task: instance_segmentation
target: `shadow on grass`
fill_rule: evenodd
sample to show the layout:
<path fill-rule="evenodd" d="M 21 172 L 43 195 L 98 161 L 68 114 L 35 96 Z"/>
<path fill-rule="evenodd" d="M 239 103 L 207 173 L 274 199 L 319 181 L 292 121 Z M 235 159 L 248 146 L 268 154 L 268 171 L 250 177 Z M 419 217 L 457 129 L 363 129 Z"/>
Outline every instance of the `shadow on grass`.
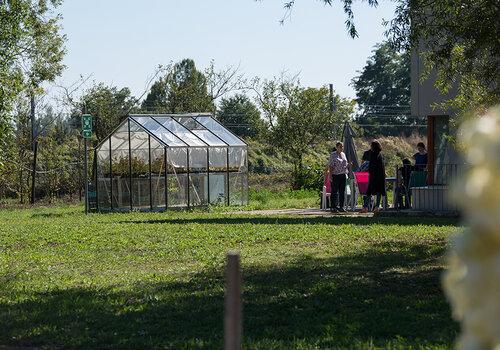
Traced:
<path fill-rule="evenodd" d="M 291 217 L 269 216 L 248 216 L 244 217 L 234 216 L 229 217 L 210 217 L 206 218 L 202 217 L 190 218 L 186 218 L 131 220 L 120 221 L 119 223 L 132 224 L 178 224 L 182 225 L 187 224 L 229 224 L 239 225 L 240 224 L 254 224 L 261 225 L 278 224 L 282 225 L 305 224 L 349 225 L 372 225 L 374 224 L 411 226 L 416 225 L 441 226 L 459 226 L 460 220 L 453 218 L 432 218 L 410 217 L 346 217 L 339 216 L 331 217 Z"/>
<path fill-rule="evenodd" d="M 430 245 L 429 244 L 381 244 L 370 251 L 357 255 L 319 259 L 305 256 L 287 265 L 261 267 L 245 266 L 243 256 L 244 302 L 244 335 L 245 349 L 264 349 L 323 348 L 338 348 L 367 347 L 371 344 L 385 348 L 395 344 L 404 348 L 421 345 L 450 347 L 457 332 L 457 327 L 450 317 L 450 310 L 441 292 L 439 260 L 444 249 Z M 26 301 L 0 304 L 0 344 L 45 346 L 49 348 L 166 349 L 222 349 L 224 281 L 222 270 L 213 270 L 194 275 L 184 282 L 164 282 L 140 284 L 127 288 L 75 288 L 31 295 Z"/>

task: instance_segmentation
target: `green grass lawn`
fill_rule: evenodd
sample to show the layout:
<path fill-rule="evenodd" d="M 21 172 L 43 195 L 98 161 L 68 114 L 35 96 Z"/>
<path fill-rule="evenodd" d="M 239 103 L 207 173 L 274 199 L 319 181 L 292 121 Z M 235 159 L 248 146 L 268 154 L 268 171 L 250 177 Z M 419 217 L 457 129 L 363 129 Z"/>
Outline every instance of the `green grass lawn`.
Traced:
<path fill-rule="evenodd" d="M 224 213 L 222 209 L 210 212 L 130 213 L 83 215 L 80 207 L 67 206 L 58 208 L 6 209 L 0 211 L 0 346 L 34 346 L 51 349 L 222 349 L 223 332 L 224 266 L 225 253 L 231 249 L 240 249 L 242 258 L 244 313 L 244 348 L 249 349 L 413 348 L 451 348 L 459 327 L 451 319 L 449 307 L 440 289 L 440 277 L 443 266 L 442 258 L 448 237 L 457 230 L 456 221 L 448 219 L 339 218 L 264 217 Z"/>
<path fill-rule="evenodd" d="M 248 205 L 240 207 L 235 207 L 234 210 L 252 210 L 273 209 L 296 208 L 320 208 L 320 192 L 313 190 L 291 190 L 277 191 L 261 190 L 255 191 L 251 190 L 249 194 L 249 201 Z M 221 206 L 221 210 L 225 211 L 228 209 Z"/>

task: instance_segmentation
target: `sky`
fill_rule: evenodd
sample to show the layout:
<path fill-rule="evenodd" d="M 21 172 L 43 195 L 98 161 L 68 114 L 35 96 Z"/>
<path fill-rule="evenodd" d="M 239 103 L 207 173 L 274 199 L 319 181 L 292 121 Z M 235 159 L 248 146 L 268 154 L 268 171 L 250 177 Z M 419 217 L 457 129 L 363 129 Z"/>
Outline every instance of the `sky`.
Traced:
<path fill-rule="evenodd" d="M 66 0 L 58 10 L 62 15 L 63 32 L 67 37 L 67 52 L 64 62 L 67 67 L 58 83 L 67 86 L 77 81 L 80 76 L 92 75 L 92 80 L 119 87 L 129 87 L 135 97 L 140 96 L 147 88 L 147 83 L 158 65 L 192 57 L 199 69 L 205 69 L 213 59 L 217 68 L 222 68 L 231 65 L 240 65 L 240 70 L 248 77 L 272 78 L 284 71 L 294 74 L 299 73 L 301 82 L 304 86 L 318 87 L 332 82 L 337 93 L 344 97 L 354 97 L 355 93 L 350 84 L 352 78 L 363 68 L 375 44 L 384 41 L 382 19 L 392 19 L 395 5 L 391 0 L 382 1 L 376 9 L 362 3 L 354 5 L 355 19 L 360 38 L 352 39 L 346 32 L 344 22 L 346 18 L 338 1 L 331 7 L 314 0 L 297 1 L 289 19 L 282 25 L 278 24 L 284 13 L 283 5 L 286 0 L 199 0 L 195 1 L 177 0 Z"/>

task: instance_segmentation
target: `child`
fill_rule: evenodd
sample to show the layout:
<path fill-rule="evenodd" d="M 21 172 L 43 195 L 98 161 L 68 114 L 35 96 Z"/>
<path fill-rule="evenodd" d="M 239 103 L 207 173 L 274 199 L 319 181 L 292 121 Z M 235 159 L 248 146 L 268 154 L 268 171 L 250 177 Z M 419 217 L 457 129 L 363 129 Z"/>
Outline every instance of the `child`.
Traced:
<path fill-rule="evenodd" d="M 418 152 L 413 155 L 413 157 L 415 161 L 415 170 L 425 170 L 427 166 L 428 160 L 428 155 L 426 151 L 426 147 L 424 143 L 420 141 L 417 145 L 417 148 Z"/>
<path fill-rule="evenodd" d="M 369 162 L 370 154 L 371 150 L 368 150 L 364 152 L 361 161 L 362 159 L 362 162 L 357 171 L 360 172 L 367 172 L 369 167 Z"/>
<path fill-rule="evenodd" d="M 401 208 L 408 209 L 410 206 L 410 196 L 409 185 L 411 173 L 413 170 L 413 165 L 412 167 L 411 162 L 408 158 L 404 158 L 402 162 L 403 165 L 397 170 L 400 176 L 401 182 L 399 182 L 397 189 L 398 206 Z M 404 204 L 403 201 L 403 196 L 404 198 Z"/>

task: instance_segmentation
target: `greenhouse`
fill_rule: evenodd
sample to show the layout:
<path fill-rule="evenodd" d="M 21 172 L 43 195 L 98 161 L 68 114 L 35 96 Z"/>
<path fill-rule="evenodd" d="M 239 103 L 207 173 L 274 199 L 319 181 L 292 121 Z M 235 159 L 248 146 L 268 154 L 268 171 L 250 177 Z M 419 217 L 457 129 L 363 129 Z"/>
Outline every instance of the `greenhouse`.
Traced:
<path fill-rule="evenodd" d="M 89 203 L 92 210 L 99 211 L 128 211 L 133 210 L 160 211 L 177 208 L 186 208 L 211 205 L 242 205 L 248 202 L 247 144 L 225 128 L 209 114 L 179 114 L 140 115 L 130 115 L 105 139 L 95 148 L 93 178 L 94 200 Z"/>

